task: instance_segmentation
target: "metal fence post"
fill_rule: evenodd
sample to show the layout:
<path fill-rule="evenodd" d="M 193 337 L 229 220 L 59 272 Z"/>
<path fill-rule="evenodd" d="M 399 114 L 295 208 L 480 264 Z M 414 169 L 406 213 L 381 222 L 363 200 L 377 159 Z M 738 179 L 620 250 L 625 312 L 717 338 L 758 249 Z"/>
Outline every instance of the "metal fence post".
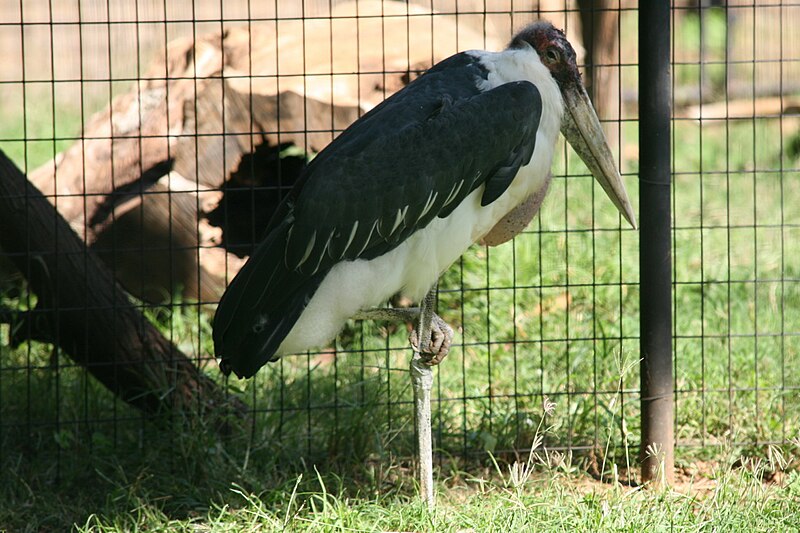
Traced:
<path fill-rule="evenodd" d="M 672 343 L 671 192 L 671 154 L 670 131 L 671 99 L 670 55 L 670 2 L 666 0 L 649 0 L 639 5 L 639 76 L 640 222 L 641 392 L 642 433 L 640 454 L 643 481 L 672 482 L 674 467 L 674 405 Z"/>

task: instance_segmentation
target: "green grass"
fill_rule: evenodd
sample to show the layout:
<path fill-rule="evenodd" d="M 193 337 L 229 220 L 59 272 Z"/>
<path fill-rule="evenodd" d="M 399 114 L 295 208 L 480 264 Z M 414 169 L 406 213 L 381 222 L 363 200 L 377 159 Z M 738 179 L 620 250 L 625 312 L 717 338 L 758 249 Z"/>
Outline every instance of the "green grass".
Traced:
<path fill-rule="evenodd" d="M 219 505 L 189 520 L 171 518 L 152 506 L 138 505 L 121 515 L 89 517 L 81 531 L 179 530 L 195 528 L 205 531 L 255 531 L 259 530 L 322 531 L 634 531 L 670 530 L 693 531 L 746 529 L 756 531 L 794 530 L 799 526 L 795 484 L 784 487 L 766 487 L 749 475 L 722 474 L 716 489 L 706 494 L 687 494 L 671 491 L 647 491 L 617 487 L 582 486 L 575 480 L 542 476 L 517 486 L 505 486 L 499 483 L 482 483 L 477 479 L 439 485 L 439 500 L 435 510 L 429 513 L 419 502 L 398 496 L 374 496 L 350 497 L 335 480 L 332 485 L 317 477 L 307 490 L 300 476 L 297 484 L 282 486 L 282 500 L 275 503 L 273 493 L 252 494 L 237 488 L 231 489 L 239 500 L 239 506 Z M 757 503 L 743 507 L 739 505 L 742 500 Z"/>
<path fill-rule="evenodd" d="M 781 478 L 773 475 L 786 467 L 782 459 L 747 462 L 733 469 L 731 450 L 726 448 L 719 463 L 692 478 L 683 478 L 675 490 L 633 488 L 614 483 L 598 483 L 579 473 L 567 456 L 553 462 L 537 458 L 511 466 L 487 466 L 463 471 L 444 461 L 436 487 L 438 504 L 430 514 L 419 504 L 409 465 L 389 456 L 367 458 L 358 464 L 344 462 L 310 463 L 297 454 L 292 461 L 276 457 L 274 442 L 251 445 L 243 436 L 218 437 L 207 427 L 173 420 L 174 425 L 137 424 L 140 428 L 119 431 L 117 444 L 102 439 L 62 441 L 56 450 L 51 443 L 37 445 L 38 465 L 29 457 L 14 462 L 1 489 L 0 523 L 12 531 L 57 531 L 74 522 L 80 531 L 257 531 L 261 530 L 354 531 L 551 531 L 735 530 L 788 531 L 800 527 L 800 476 L 792 470 Z M 52 488 L 55 464 L 60 464 L 58 488 Z"/>
<path fill-rule="evenodd" d="M 30 85 L 23 93 L 22 88 L 15 84 L 0 85 L 0 113 L 4 119 L 0 123 L 0 148 L 25 171 L 32 171 L 55 157 L 55 155 L 69 147 L 80 133 L 81 125 L 81 110 L 78 103 L 61 104 L 56 107 L 53 103 L 54 95 L 49 85 L 39 83 Z M 97 107 L 103 106 L 101 101 Z"/>
<path fill-rule="evenodd" d="M 288 420 L 281 433 L 275 426 L 239 427 L 222 436 L 210 424 L 191 416 L 167 416 L 147 422 L 122 405 L 116 405 L 105 422 L 91 419 L 79 426 L 66 423 L 71 413 L 64 413 L 60 431 L 51 427 L 33 428 L 24 444 L 17 433 L 3 438 L 4 483 L 0 487 L 0 524 L 10 531 L 59 531 L 71 524 L 84 531 L 241 531 L 245 530 L 374 531 L 521 531 L 526 530 L 629 531 L 678 529 L 683 531 L 752 529 L 758 531 L 792 530 L 800 526 L 800 481 L 791 445 L 785 452 L 773 447 L 764 459 L 741 459 L 741 450 L 727 446 L 716 451 L 716 461 L 693 464 L 694 471 L 681 476 L 676 490 L 644 490 L 615 483 L 598 483 L 586 476 L 579 458 L 540 449 L 533 459 L 506 457 L 467 464 L 443 456 L 439 461 L 436 510 L 429 514 L 418 502 L 410 463 L 394 451 L 397 446 L 388 435 L 372 432 L 375 415 L 370 408 L 351 418 L 351 434 L 341 440 L 352 449 L 299 450 L 291 435 L 305 431 Z M 551 417 L 544 418 L 546 430 L 537 429 L 543 416 L 540 406 L 535 413 L 531 434 L 552 438 L 558 429 Z M 109 407 L 115 403 L 108 393 L 89 382 L 87 394 Z M 627 480 L 624 471 L 609 463 L 605 471 L 610 479 Z M 370 454 L 358 450 L 371 437 Z"/>
<path fill-rule="evenodd" d="M 638 234 L 620 224 L 620 217 L 574 156 L 557 160 L 553 187 L 539 217 L 514 242 L 492 249 L 475 246 L 442 277 L 439 311 L 457 330 L 456 344 L 436 375 L 433 424 L 438 454 L 438 509 L 430 514 L 417 503 L 412 471 L 413 437 L 405 327 L 368 323 L 351 323 L 336 342 L 336 358 L 324 352 L 287 357 L 247 381 L 224 381 L 211 358 L 209 318 L 190 303 L 150 313 L 165 333 L 222 385 L 253 407 L 252 418 L 222 436 L 210 421 L 188 414 L 144 419 L 49 346 L 33 343 L 10 349 L 8 326 L 0 327 L 0 530 L 59 531 L 71 526 L 95 531 L 164 530 L 477 530 L 790 530 L 800 528 L 800 485 L 798 462 L 800 330 L 800 214 L 791 199 L 800 196 L 798 162 L 788 157 L 788 126 L 777 119 L 674 122 L 673 251 L 677 464 L 687 476 L 676 491 L 642 490 L 614 483 L 595 483 L 584 472 L 596 470 L 605 479 L 628 479 L 627 466 L 636 467 L 639 430 L 639 295 Z M 0 137 L 20 140 L 1 145 L 20 163 L 34 169 L 64 147 L 48 141 L 25 142 L 25 137 L 52 137 L 53 117 L 46 107 L 26 114 L 26 130 L 14 119 L 0 125 Z M 555 461 L 534 461 L 529 480 L 516 483 L 508 468 L 539 436 L 550 455 L 573 449 Z M 626 123 L 623 130 L 623 166 L 631 198 L 637 200 L 636 124 Z M 58 109 L 55 123 L 59 136 L 77 132 L 80 112 Z M 557 403 L 540 434 L 544 396 Z M 687 83 L 696 83 L 688 66 L 675 75 Z M 718 54 L 719 29 L 711 34 L 712 55 Z M 13 308 L 22 302 L 6 295 L 1 302 Z M 696 32 L 691 21 L 677 31 Z"/>

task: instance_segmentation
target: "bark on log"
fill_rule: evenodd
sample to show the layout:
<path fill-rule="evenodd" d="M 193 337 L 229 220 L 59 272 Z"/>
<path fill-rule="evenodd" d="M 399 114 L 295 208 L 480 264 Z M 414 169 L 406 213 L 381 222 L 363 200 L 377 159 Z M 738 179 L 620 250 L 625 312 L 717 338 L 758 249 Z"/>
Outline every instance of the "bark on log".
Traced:
<path fill-rule="evenodd" d="M 239 92 L 225 81 L 209 80 L 203 83 L 194 101 L 186 101 L 184 111 L 184 129 L 197 135 L 182 137 L 176 145 L 174 170 L 192 182 L 197 181 L 201 186 L 218 189 L 229 180 L 247 154 L 253 154 L 258 147 L 265 143 L 270 146 L 293 144 L 305 151 L 318 152 L 330 143 L 336 135 L 359 117 L 361 109 L 357 106 L 328 104 L 288 90 L 274 96 Z"/>
<path fill-rule="evenodd" d="M 242 404 L 230 397 L 205 375 L 173 344 L 160 333 L 133 305 L 128 295 L 114 280 L 110 272 L 86 246 L 43 195 L 0 150 L 0 247 L 28 281 L 30 287 L 38 297 L 37 307 L 21 317 L 24 321 L 12 340 L 18 342 L 24 337 L 54 343 L 124 401 L 149 413 L 161 412 L 166 409 L 202 409 L 234 406 L 241 412 Z"/>
<path fill-rule="evenodd" d="M 199 246 L 201 237 L 210 238 L 211 231 L 199 228 L 197 197 L 190 193 L 171 190 L 161 182 L 115 207 L 107 228 L 99 232 L 91 248 L 112 271 L 117 280 L 133 295 L 148 302 L 169 302 L 174 294 L 182 294 L 184 298 L 194 301 L 207 303 L 217 301 L 225 284 L 224 277 L 215 275 L 199 265 Z"/>

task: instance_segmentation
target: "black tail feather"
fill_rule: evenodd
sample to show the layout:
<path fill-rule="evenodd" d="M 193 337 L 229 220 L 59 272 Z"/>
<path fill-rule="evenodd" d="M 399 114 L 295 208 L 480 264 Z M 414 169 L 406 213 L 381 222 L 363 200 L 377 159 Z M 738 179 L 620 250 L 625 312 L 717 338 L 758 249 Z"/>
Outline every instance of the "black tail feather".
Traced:
<path fill-rule="evenodd" d="M 324 277 L 325 271 L 311 277 L 286 267 L 284 253 L 288 224 L 281 224 L 269 233 L 231 283 L 220 301 L 213 322 L 213 337 L 215 354 L 220 360 L 220 368 L 227 375 L 232 372 L 240 377 L 251 377 L 263 365 L 278 358 L 276 352 L 297 321 Z"/>

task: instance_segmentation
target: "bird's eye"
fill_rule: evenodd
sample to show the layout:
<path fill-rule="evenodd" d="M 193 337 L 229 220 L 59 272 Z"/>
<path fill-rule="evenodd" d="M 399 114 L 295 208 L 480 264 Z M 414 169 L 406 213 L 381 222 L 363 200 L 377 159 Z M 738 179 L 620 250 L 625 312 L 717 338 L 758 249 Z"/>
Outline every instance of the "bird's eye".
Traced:
<path fill-rule="evenodd" d="M 545 57 L 549 63 L 556 63 L 560 61 L 561 57 L 559 50 L 554 47 L 549 47 L 545 52 Z"/>

